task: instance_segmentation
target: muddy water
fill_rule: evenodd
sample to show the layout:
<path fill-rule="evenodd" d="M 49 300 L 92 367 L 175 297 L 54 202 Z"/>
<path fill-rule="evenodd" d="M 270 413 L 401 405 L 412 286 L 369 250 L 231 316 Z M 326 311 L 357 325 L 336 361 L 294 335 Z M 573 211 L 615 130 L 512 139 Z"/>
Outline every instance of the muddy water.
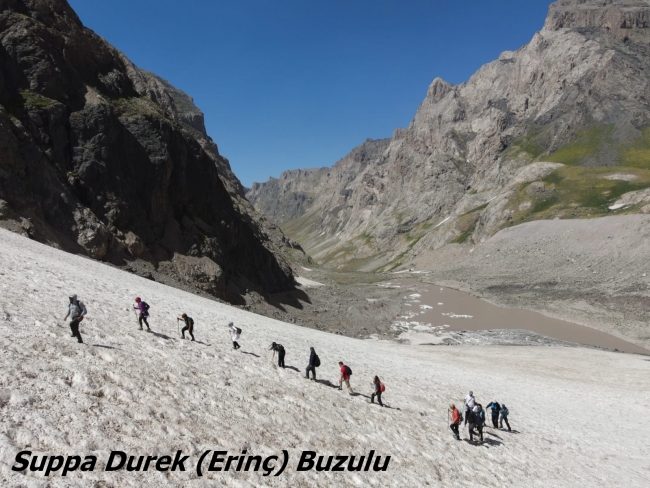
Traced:
<path fill-rule="evenodd" d="M 403 300 L 402 315 L 395 323 L 412 330 L 427 331 L 445 330 L 450 331 L 504 329 L 525 329 L 545 336 L 564 341 L 633 353 L 650 354 L 648 350 L 601 331 L 570 322 L 551 318 L 532 311 L 500 307 L 466 293 L 455 290 L 413 280 L 395 280 L 385 286 L 398 286 L 404 291 Z"/>

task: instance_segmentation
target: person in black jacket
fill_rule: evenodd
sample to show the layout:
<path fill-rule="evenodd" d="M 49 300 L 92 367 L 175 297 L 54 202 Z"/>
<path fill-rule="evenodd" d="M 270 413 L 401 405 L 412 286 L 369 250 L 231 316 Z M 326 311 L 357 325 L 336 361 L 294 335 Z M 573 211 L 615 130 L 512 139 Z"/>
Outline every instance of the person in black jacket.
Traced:
<path fill-rule="evenodd" d="M 481 404 L 477 403 L 473 409 L 474 417 L 474 426 L 477 430 L 480 437 L 480 441 L 483 442 L 483 428 L 485 424 L 485 412 Z M 471 431 L 470 433 L 470 441 L 471 439 Z"/>
<path fill-rule="evenodd" d="M 276 352 L 278 353 L 278 366 L 284 368 L 285 368 L 284 359 L 285 355 L 285 351 L 284 347 L 280 344 L 273 342 L 270 349 L 270 350 L 274 351 L 273 352 L 272 360 Z"/>
<path fill-rule="evenodd" d="M 478 434 L 473 430 L 476 426 L 476 415 L 473 409 L 468 409 L 465 414 L 465 419 L 468 427 L 468 431 L 470 439 L 470 442 L 473 442 L 473 436 Z"/>
<path fill-rule="evenodd" d="M 373 383 L 374 388 L 374 392 L 371 395 L 371 403 L 375 404 L 374 403 L 374 399 L 376 395 L 378 402 L 381 407 L 383 407 L 383 404 L 381 398 L 383 385 L 378 377 L 379 376 L 374 376 Z"/>
<path fill-rule="evenodd" d="M 184 326 L 181 331 L 182 337 L 184 339 L 185 339 L 185 335 L 184 334 L 186 329 L 191 337 L 191 341 L 195 341 L 195 339 L 193 333 L 194 322 L 192 318 L 187 315 L 188 314 L 183 313 L 181 317 L 176 319 L 178 320 L 182 320 L 185 324 L 185 328 Z"/>
<path fill-rule="evenodd" d="M 309 363 L 306 369 L 306 378 L 310 379 L 309 378 L 309 372 L 311 371 L 313 375 L 312 380 L 316 380 L 316 369 L 320 364 L 319 359 L 315 351 L 314 347 L 310 347 L 310 354 Z"/>
<path fill-rule="evenodd" d="M 491 416 L 493 427 L 493 428 L 497 429 L 498 427 L 499 415 L 501 410 L 501 406 L 495 399 L 493 402 L 489 403 L 486 407 L 486 409 L 490 408 L 491 410 Z"/>

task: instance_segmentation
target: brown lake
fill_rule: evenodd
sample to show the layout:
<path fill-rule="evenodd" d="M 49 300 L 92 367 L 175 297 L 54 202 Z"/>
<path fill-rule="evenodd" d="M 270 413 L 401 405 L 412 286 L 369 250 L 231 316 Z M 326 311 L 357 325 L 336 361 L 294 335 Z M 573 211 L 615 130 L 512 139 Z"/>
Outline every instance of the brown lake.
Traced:
<path fill-rule="evenodd" d="M 631 353 L 650 354 L 649 350 L 604 332 L 588 327 L 567 321 L 552 318 L 533 311 L 507 308 L 498 306 L 464 292 L 427 283 L 407 279 L 390 281 L 379 286 L 399 287 L 404 291 L 402 313 L 397 322 L 407 325 L 414 330 L 425 330 L 469 331 L 503 329 L 522 329 L 563 341 Z"/>

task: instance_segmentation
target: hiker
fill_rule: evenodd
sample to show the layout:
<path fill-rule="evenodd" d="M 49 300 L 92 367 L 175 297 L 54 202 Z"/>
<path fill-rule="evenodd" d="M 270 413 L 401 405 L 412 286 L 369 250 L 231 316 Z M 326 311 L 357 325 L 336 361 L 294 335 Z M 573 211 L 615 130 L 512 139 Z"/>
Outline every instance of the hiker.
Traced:
<path fill-rule="evenodd" d="M 228 326 L 231 332 L 231 335 L 233 343 L 233 348 L 236 350 L 240 348 L 240 346 L 237 341 L 239 340 L 241 333 L 242 332 L 240 328 L 236 327 L 235 326 L 233 322 L 228 322 Z"/>
<path fill-rule="evenodd" d="M 137 305 L 134 305 L 133 309 L 139 310 L 138 321 L 140 326 L 140 330 L 143 330 L 142 323 L 145 323 L 148 331 L 151 331 L 150 327 L 147 320 L 149 316 L 148 309 L 149 311 L 149 306 L 146 302 L 142 301 L 140 297 L 135 297 L 135 301 Z"/>
<path fill-rule="evenodd" d="M 474 431 L 475 425 L 475 421 L 476 417 L 474 412 L 473 409 L 468 409 L 470 410 L 466 410 L 465 417 L 465 425 L 467 425 L 469 437 L 470 437 L 470 442 L 473 442 L 473 436 L 475 435 L 479 435 Z"/>
<path fill-rule="evenodd" d="M 497 429 L 498 427 L 499 414 L 502 408 L 500 404 L 495 400 L 494 401 L 490 403 L 485 407 L 491 409 L 491 418 L 493 426 L 493 428 Z"/>
<path fill-rule="evenodd" d="M 181 329 L 182 338 L 185 339 L 185 335 L 184 334 L 186 329 L 191 337 L 191 341 L 195 341 L 194 335 L 193 334 L 193 330 L 194 322 L 192 318 L 188 317 L 186 313 L 183 313 L 181 317 L 176 319 L 179 320 L 183 320 L 186 326 Z"/>
<path fill-rule="evenodd" d="M 505 404 L 501 404 L 500 417 L 500 427 L 502 430 L 503 426 L 503 422 L 505 422 L 507 426 L 508 431 L 512 431 L 508 421 L 508 417 L 509 411 Z"/>
<path fill-rule="evenodd" d="M 383 404 L 381 398 L 382 393 L 385 391 L 385 387 L 378 377 L 379 376 L 375 376 L 373 380 L 374 388 L 374 393 L 371 394 L 371 403 L 375 404 L 374 403 L 374 399 L 376 395 L 378 402 L 378 404 L 383 408 Z"/>
<path fill-rule="evenodd" d="M 354 392 L 350 385 L 349 379 L 352 374 L 352 370 L 346 365 L 341 361 L 339 361 L 340 371 L 339 390 L 342 390 L 343 381 L 346 385 L 350 394 L 353 396 Z"/>
<path fill-rule="evenodd" d="M 460 440 L 459 431 L 459 426 L 461 421 L 461 417 L 460 413 L 453 402 L 449 407 L 449 409 L 452 413 L 452 422 L 450 426 L 456 440 Z"/>
<path fill-rule="evenodd" d="M 285 368 L 284 358 L 285 356 L 285 351 L 284 347 L 280 344 L 273 342 L 270 349 L 271 350 L 273 351 L 272 361 L 274 357 L 276 352 L 278 353 L 278 366 L 282 368 Z"/>
<path fill-rule="evenodd" d="M 69 324 L 72 333 L 72 337 L 76 337 L 79 343 L 83 343 L 81 335 L 79 331 L 79 325 L 87 313 L 87 310 L 84 304 L 78 300 L 76 294 L 71 294 L 69 297 L 69 301 L 67 313 L 63 320 L 64 322 L 69 316 L 71 320 Z"/>
<path fill-rule="evenodd" d="M 473 391 L 469 391 L 469 393 L 465 400 L 464 406 L 465 414 L 465 425 L 469 424 L 468 423 L 468 412 L 472 410 L 475 405 L 475 399 L 473 393 Z"/>
<path fill-rule="evenodd" d="M 481 404 L 477 403 L 474 407 L 472 411 L 474 415 L 474 426 L 477 430 L 480 437 L 481 442 L 483 442 L 483 429 L 485 422 L 485 413 L 483 409 Z M 470 430 L 470 440 L 472 440 L 471 436 L 472 432 Z"/>
<path fill-rule="evenodd" d="M 320 366 L 320 360 L 318 356 L 315 351 L 314 346 L 310 347 L 310 352 L 309 363 L 306 369 L 306 378 L 309 379 L 309 372 L 312 372 L 313 376 L 312 380 L 316 381 L 316 368 Z"/>

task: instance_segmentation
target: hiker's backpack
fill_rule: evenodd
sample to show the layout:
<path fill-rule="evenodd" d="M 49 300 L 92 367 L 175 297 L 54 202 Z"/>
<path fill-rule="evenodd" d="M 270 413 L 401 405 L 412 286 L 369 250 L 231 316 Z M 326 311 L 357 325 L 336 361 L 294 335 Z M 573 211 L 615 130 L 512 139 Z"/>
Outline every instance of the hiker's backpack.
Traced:
<path fill-rule="evenodd" d="M 351 376 L 352 375 L 352 371 L 350 367 L 346 365 L 344 366 L 345 368 L 345 372 L 347 376 Z"/>
<path fill-rule="evenodd" d="M 236 327 L 236 331 L 238 335 L 241 335 L 242 331 L 242 329 L 238 327 Z"/>
<path fill-rule="evenodd" d="M 380 392 L 383 392 L 381 393 L 385 392 L 385 386 L 384 384 L 380 382 Z"/>
<path fill-rule="evenodd" d="M 463 414 L 459 411 L 458 410 L 459 415 L 459 419 L 458 423 L 460 424 L 464 419 Z"/>
<path fill-rule="evenodd" d="M 144 311 L 148 311 L 150 307 L 147 303 L 143 301 L 142 303 L 144 310 Z"/>
<path fill-rule="evenodd" d="M 509 414 L 509 410 L 505 407 L 504 406 L 501 410 L 501 415 L 506 416 Z"/>
<path fill-rule="evenodd" d="M 276 349 L 278 352 L 283 351 L 284 351 L 284 349 L 283 345 L 280 344 L 276 344 Z"/>
<path fill-rule="evenodd" d="M 314 362 L 313 366 L 315 367 L 319 367 L 321 364 L 320 360 L 318 355 L 315 355 Z"/>

